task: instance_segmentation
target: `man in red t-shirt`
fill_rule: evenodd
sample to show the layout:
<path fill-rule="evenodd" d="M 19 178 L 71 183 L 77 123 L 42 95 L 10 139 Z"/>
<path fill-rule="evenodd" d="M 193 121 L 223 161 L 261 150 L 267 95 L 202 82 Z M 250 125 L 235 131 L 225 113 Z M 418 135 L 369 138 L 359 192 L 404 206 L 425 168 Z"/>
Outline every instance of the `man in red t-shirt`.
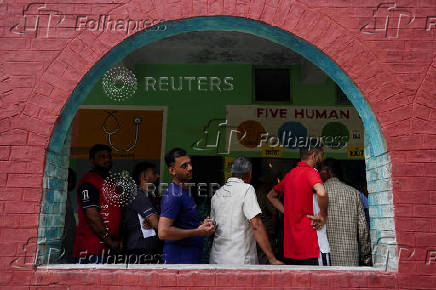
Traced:
<path fill-rule="evenodd" d="M 79 221 L 76 228 L 76 235 L 74 244 L 73 257 L 73 262 L 86 264 L 91 263 L 104 263 L 104 257 L 108 258 L 111 250 L 113 255 L 120 247 L 120 239 L 119 234 L 121 219 L 121 208 L 108 202 L 104 196 L 102 188 L 105 178 L 109 175 L 109 171 L 112 166 L 111 149 L 108 145 L 96 144 L 90 149 L 89 156 L 90 162 L 92 166 L 92 170 L 85 174 L 79 184 L 78 191 L 78 217 Z"/>
<path fill-rule="evenodd" d="M 287 263 L 297 265 L 318 265 L 318 260 L 320 252 L 316 230 L 321 228 L 325 223 L 327 215 L 328 196 L 320 176 L 315 168 L 320 165 L 323 159 L 323 151 L 322 144 L 316 144 L 300 148 L 301 161 L 291 171 L 287 173 L 283 180 L 270 191 L 267 196 L 269 200 L 280 212 L 284 213 L 284 257 L 287 258 Z M 313 215 L 313 197 L 314 191 L 317 196 L 320 213 L 316 216 Z M 284 205 L 278 198 L 284 194 Z"/>

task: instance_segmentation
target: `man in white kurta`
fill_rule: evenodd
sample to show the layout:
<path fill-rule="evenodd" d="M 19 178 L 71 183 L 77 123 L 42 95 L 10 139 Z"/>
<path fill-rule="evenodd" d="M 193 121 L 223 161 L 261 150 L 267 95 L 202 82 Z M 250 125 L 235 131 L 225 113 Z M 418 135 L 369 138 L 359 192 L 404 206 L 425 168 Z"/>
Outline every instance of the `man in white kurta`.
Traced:
<path fill-rule="evenodd" d="M 234 162 L 232 166 L 232 177 L 228 179 L 226 184 L 219 189 L 212 198 L 211 205 L 211 217 L 215 223 L 215 236 L 210 255 L 210 264 L 258 264 L 256 245 L 256 240 L 268 257 L 270 264 L 283 264 L 276 259 L 273 253 L 264 227 L 260 218 L 261 210 L 257 201 L 254 188 L 249 184 L 251 180 L 251 163 L 246 157 L 238 157 Z"/>

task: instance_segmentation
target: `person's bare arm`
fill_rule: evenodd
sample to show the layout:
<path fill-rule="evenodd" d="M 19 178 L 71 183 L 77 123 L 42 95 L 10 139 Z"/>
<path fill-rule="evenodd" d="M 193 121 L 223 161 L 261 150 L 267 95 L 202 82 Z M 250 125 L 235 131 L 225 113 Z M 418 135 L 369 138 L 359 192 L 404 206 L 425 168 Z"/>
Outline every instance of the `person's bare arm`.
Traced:
<path fill-rule="evenodd" d="M 250 224 L 251 228 L 253 231 L 255 239 L 259 245 L 266 255 L 271 265 L 279 265 L 284 263 L 278 260 L 277 260 L 272 251 L 272 249 L 270 243 L 268 239 L 267 233 L 260 217 L 260 215 L 256 216 L 250 220 Z"/>
<path fill-rule="evenodd" d="M 195 229 L 184 229 L 178 228 L 173 225 L 174 220 L 166 217 L 160 217 L 158 224 L 158 235 L 161 240 L 178 240 L 194 236 L 208 236 L 212 235 L 215 231 L 214 224 L 207 219 L 197 228 Z"/>
<path fill-rule="evenodd" d="M 313 188 L 316 193 L 320 210 L 320 214 L 321 214 L 326 217 L 327 217 L 328 201 L 328 195 L 324 185 L 320 183 L 316 183 L 313 187 Z"/>
<path fill-rule="evenodd" d="M 318 205 L 320 209 L 320 213 L 316 216 L 308 215 L 309 218 L 312 219 L 312 224 L 315 229 L 318 230 L 323 227 L 326 221 L 327 217 L 328 199 L 328 195 L 326 190 L 323 184 L 321 183 L 316 183 L 313 187 L 313 189 L 317 195 Z"/>
<path fill-rule="evenodd" d="M 153 227 L 151 228 L 158 229 L 159 215 L 157 214 L 153 214 L 146 218 L 147 222 Z"/>
<path fill-rule="evenodd" d="M 116 249 L 120 247 L 120 242 L 117 240 L 112 238 L 108 233 L 106 229 L 97 207 L 88 207 L 90 208 L 85 208 L 84 211 L 88 223 L 93 231 L 100 239 L 101 240 L 112 249 Z"/>
<path fill-rule="evenodd" d="M 157 214 L 151 214 L 151 215 L 147 217 L 147 218 L 143 220 L 142 227 L 145 229 L 158 229 L 159 215 Z"/>
<path fill-rule="evenodd" d="M 283 204 L 279 199 L 279 193 L 273 189 L 267 194 L 267 197 L 269 201 L 270 201 L 272 205 L 276 208 L 282 213 L 284 213 L 284 208 Z"/>

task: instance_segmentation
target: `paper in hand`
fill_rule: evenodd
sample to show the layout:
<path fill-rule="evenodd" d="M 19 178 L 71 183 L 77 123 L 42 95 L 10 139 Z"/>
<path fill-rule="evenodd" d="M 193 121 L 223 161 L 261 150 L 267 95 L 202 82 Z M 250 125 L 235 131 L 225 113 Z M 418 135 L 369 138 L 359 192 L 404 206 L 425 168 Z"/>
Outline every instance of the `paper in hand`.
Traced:
<path fill-rule="evenodd" d="M 144 219 L 139 213 L 138 215 L 139 222 L 141 229 L 142 233 L 144 238 L 153 237 L 151 236 L 156 236 L 156 233 L 154 229 L 144 229 L 142 226 Z"/>

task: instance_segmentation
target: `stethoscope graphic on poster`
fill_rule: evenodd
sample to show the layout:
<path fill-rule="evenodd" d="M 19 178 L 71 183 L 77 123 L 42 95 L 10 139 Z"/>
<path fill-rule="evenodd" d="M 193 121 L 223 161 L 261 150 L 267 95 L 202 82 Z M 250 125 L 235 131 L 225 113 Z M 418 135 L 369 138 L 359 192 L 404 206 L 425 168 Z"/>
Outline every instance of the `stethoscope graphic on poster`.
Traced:
<path fill-rule="evenodd" d="M 139 137 L 139 133 L 140 125 L 142 121 L 142 117 L 134 117 L 132 122 L 136 125 L 134 142 L 128 148 L 124 149 L 117 148 L 113 143 L 112 139 L 112 135 L 113 135 L 117 134 L 120 130 L 121 128 L 120 123 L 118 119 L 115 115 L 118 111 L 104 111 L 108 114 L 107 115 L 103 122 L 102 127 L 103 132 L 107 135 L 108 140 L 108 144 L 110 145 L 112 149 L 118 152 L 128 152 L 135 148 L 137 144 Z M 110 118 L 116 123 L 115 129 L 111 131 L 106 128 L 107 123 Z"/>

